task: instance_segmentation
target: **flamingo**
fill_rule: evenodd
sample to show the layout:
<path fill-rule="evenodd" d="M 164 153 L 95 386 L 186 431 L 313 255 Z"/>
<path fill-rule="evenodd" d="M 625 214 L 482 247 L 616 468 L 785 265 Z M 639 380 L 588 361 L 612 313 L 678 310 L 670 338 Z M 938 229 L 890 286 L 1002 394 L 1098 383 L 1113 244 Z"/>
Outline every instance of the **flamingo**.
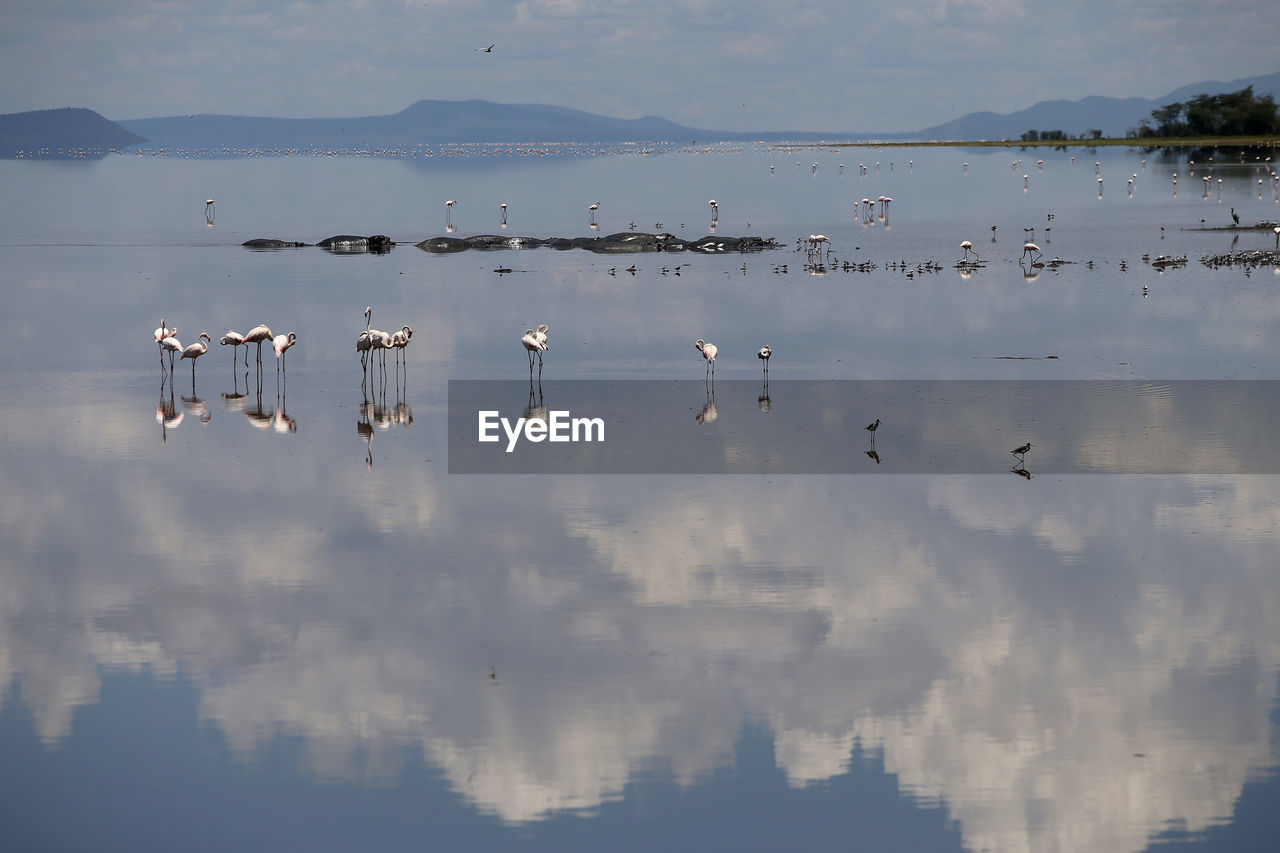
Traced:
<path fill-rule="evenodd" d="M 718 353 L 718 349 L 715 344 L 706 343 L 703 339 L 698 339 L 695 344 L 695 348 L 701 352 L 707 364 L 707 370 L 709 374 L 713 374 L 715 361 Z"/>
<path fill-rule="evenodd" d="M 715 199 L 711 199 L 707 202 L 712 209 L 712 223 L 718 222 L 718 204 Z"/>
<path fill-rule="evenodd" d="M 540 324 L 535 331 L 535 336 L 539 342 L 543 344 L 544 347 L 547 347 L 548 339 L 549 326 L 545 324 Z"/>
<path fill-rule="evenodd" d="M 251 343 L 257 343 L 257 361 L 260 366 L 261 363 L 261 350 L 262 342 L 272 339 L 272 332 L 270 328 L 264 324 L 260 324 L 249 331 L 244 338 L 244 343 L 246 346 Z"/>
<path fill-rule="evenodd" d="M 207 223 L 212 224 L 215 217 L 215 211 L 214 207 L 215 201 L 212 197 L 206 200 L 205 214 Z"/>
<path fill-rule="evenodd" d="M 210 335 L 206 332 L 200 333 L 198 341 L 189 345 L 182 350 L 179 360 L 184 359 L 192 359 L 193 386 L 195 377 L 195 360 L 207 353 L 208 349 L 208 344 L 211 340 Z"/>
<path fill-rule="evenodd" d="M 163 350 L 162 341 L 166 338 L 177 334 L 177 327 L 171 329 L 166 327 L 166 321 L 162 318 L 160 322 L 160 326 L 154 332 L 154 337 L 161 355 L 163 356 Z"/>
<path fill-rule="evenodd" d="M 589 220 L 591 224 L 595 224 L 595 214 L 601 204 L 597 201 L 587 207 L 589 214 Z"/>
<path fill-rule="evenodd" d="M 367 336 L 368 344 L 367 349 L 371 350 L 378 350 L 385 376 L 385 350 L 393 348 L 393 336 L 386 332 L 374 329 L 369 329 L 362 337 Z M 359 340 L 357 343 L 357 349 L 361 348 Z M 372 357 L 372 351 L 369 356 Z"/>
<path fill-rule="evenodd" d="M 507 225 L 507 205 L 505 202 L 500 204 L 501 218 L 500 224 L 504 226 Z"/>
<path fill-rule="evenodd" d="M 980 261 L 980 257 L 977 252 L 973 249 L 971 241 L 965 240 L 959 245 L 964 251 L 961 261 L 967 260 L 968 254 L 972 252 L 974 255 L 976 260 Z"/>
<path fill-rule="evenodd" d="M 174 353 L 181 353 L 184 349 L 182 343 L 172 334 L 162 339 L 161 343 L 162 357 L 164 352 L 168 352 L 170 356 L 170 371 L 172 374 L 173 366 L 173 360 Z"/>
<path fill-rule="evenodd" d="M 763 363 L 763 369 L 766 374 L 769 368 L 769 359 L 771 358 L 772 352 L 770 345 L 765 345 L 757 352 L 757 356 Z"/>
<path fill-rule="evenodd" d="M 399 358 L 406 348 L 414 331 L 407 325 L 405 325 L 399 330 L 392 335 L 391 345 L 397 352 Z M 407 353 L 406 355 L 406 366 L 407 364 Z"/>
<path fill-rule="evenodd" d="M 1024 242 L 1024 251 L 1022 257 L 1026 257 L 1028 254 L 1032 255 L 1032 262 L 1033 264 L 1038 261 L 1042 254 L 1040 247 L 1032 242 Z"/>
<path fill-rule="evenodd" d="M 224 346 L 229 345 L 233 345 L 233 365 L 234 363 L 235 348 L 244 345 L 246 346 L 245 364 L 247 368 L 247 347 L 244 335 L 229 329 L 220 339 L 220 344 Z"/>
<path fill-rule="evenodd" d="M 521 341 L 529 356 L 530 371 L 532 371 L 533 361 L 533 354 L 536 352 L 538 356 L 539 372 L 541 372 L 542 360 L 542 353 L 550 348 L 544 341 L 540 339 L 534 329 L 526 329 L 525 333 Z"/>
<path fill-rule="evenodd" d="M 287 334 L 282 334 L 275 336 L 272 340 L 274 350 L 277 361 L 277 370 L 279 371 L 285 354 L 289 348 L 296 344 L 297 340 L 296 334 L 291 332 Z M 287 365 L 285 367 L 287 373 Z"/>

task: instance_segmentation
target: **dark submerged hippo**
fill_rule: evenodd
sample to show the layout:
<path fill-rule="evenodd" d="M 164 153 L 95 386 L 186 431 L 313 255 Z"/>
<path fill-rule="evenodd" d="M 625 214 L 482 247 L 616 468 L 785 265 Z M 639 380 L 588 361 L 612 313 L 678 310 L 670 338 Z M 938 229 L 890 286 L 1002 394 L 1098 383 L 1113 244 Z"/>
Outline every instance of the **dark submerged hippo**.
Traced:
<path fill-rule="evenodd" d="M 242 246 L 254 249 L 270 249 L 300 247 L 309 245 L 299 241 L 288 241 L 276 239 L 264 238 L 256 238 L 243 242 Z"/>

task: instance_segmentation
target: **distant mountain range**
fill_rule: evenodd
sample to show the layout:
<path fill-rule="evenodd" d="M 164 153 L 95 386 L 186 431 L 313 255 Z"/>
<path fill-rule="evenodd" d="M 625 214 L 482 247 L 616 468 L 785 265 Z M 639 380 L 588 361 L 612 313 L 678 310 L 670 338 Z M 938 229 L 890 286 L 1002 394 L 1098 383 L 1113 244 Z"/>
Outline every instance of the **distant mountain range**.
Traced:
<path fill-rule="evenodd" d="M 617 119 L 551 105 L 501 104 L 480 100 L 458 101 L 423 100 L 394 115 L 330 119 L 297 119 L 219 115 L 194 115 L 109 121 L 89 109 L 69 108 L 0 115 L 0 156 L 92 156 L 127 148 L 182 148 L 208 151 L 258 149 L 406 149 L 412 146 L 467 143 L 674 141 L 764 140 L 829 141 L 866 139 L 842 132 L 729 132 L 686 127 L 652 115 L 634 119 Z M 1255 94 L 1280 98 L 1280 73 L 1226 82 L 1212 81 L 1184 86 L 1159 99 L 1089 97 L 1076 101 L 1045 101 L 1011 114 L 977 112 L 921 131 L 875 135 L 874 140 L 981 140 L 1016 139 L 1029 130 L 1061 130 L 1076 137 L 1098 128 L 1106 138 L 1122 136 L 1159 107 L 1203 94 L 1221 94 L 1253 86 Z"/>
<path fill-rule="evenodd" d="M 919 131 L 914 136 L 920 139 L 955 140 L 990 140 L 1017 139 L 1028 130 L 1050 131 L 1059 130 L 1074 136 L 1086 135 L 1090 129 L 1101 129 L 1103 137 L 1123 137 L 1128 129 L 1135 128 L 1157 108 L 1176 102 L 1185 102 L 1201 94 L 1213 95 L 1234 92 L 1252 85 L 1255 95 L 1270 95 L 1280 103 L 1280 71 L 1269 75 L 1228 81 L 1209 81 L 1184 86 L 1158 99 L 1127 98 L 1123 99 L 1094 96 L 1075 101 L 1056 100 L 1040 102 L 1026 109 L 1007 114 L 984 112 L 971 113 L 949 122 Z"/>

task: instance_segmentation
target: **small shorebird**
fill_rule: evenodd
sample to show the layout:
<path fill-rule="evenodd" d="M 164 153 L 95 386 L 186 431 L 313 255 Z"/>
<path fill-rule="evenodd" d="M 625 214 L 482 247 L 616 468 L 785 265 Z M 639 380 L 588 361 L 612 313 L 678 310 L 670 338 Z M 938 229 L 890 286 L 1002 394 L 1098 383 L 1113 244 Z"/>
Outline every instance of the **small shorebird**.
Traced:
<path fill-rule="evenodd" d="M 1024 456 L 1029 451 L 1032 445 L 1029 441 L 1021 446 L 1009 451 L 1013 454 L 1019 456 Z"/>
<path fill-rule="evenodd" d="M 872 423 L 867 425 L 865 429 L 871 432 L 873 436 L 878 429 L 882 421 L 878 418 Z"/>

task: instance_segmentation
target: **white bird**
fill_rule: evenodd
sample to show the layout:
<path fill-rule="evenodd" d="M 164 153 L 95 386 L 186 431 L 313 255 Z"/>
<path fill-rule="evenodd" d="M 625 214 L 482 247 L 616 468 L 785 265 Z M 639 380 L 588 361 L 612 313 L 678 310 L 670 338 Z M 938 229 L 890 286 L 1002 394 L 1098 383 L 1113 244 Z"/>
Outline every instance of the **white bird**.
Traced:
<path fill-rule="evenodd" d="M 162 317 L 160 326 L 154 332 L 154 337 L 159 349 L 161 355 L 163 356 L 164 349 L 162 343 L 165 338 L 176 335 L 177 327 L 171 329 L 166 327 L 165 321 Z"/>
<path fill-rule="evenodd" d="M 540 340 L 533 329 L 526 329 L 525 333 L 521 340 L 522 344 L 528 353 L 529 359 L 530 371 L 532 371 L 534 353 L 537 353 L 540 373 L 542 364 L 542 353 L 549 348 L 546 343 Z"/>
<path fill-rule="evenodd" d="M 399 330 L 392 335 L 392 346 L 396 351 L 397 358 L 399 358 L 407 346 L 414 331 L 408 325 L 404 325 L 401 330 Z"/>
<path fill-rule="evenodd" d="M 247 367 L 247 348 L 245 336 L 233 330 L 228 330 L 220 339 L 220 344 L 224 346 L 229 345 L 233 345 L 233 365 L 234 363 L 235 349 L 242 345 L 246 346 L 245 363 Z"/>
<path fill-rule="evenodd" d="M 285 354 L 289 348 L 296 344 L 297 340 L 296 334 L 291 332 L 287 334 L 281 334 L 276 336 L 272 339 L 273 347 L 277 361 L 277 368 L 279 372 Z"/>
<path fill-rule="evenodd" d="M 597 200 L 596 202 L 588 206 L 589 215 L 589 219 L 590 223 L 595 224 L 595 213 L 599 208 L 600 204 Z"/>
<path fill-rule="evenodd" d="M 695 344 L 695 348 L 701 352 L 706 361 L 708 373 L 713 373 L 715 362 L 718 353 L 718 349 L 715 344 L 706 343 L 703 339 L 698 339 Z"/>
<path fill-rule="evenodd" d="M 501 218 L 500 224 L 504 226 L 507 225 L 507 208 L 508 206 L 505 202 L 500 204 Z"/>
<path fill-rule="evenodd" d="M 540 324 L 535 331 L 535 336 L 539 342 L 543 344 L 544 348 L 549 349 L 548 342 L 548 338 L 549 326 L 546 324 Z"/>
<path fill-rule="evenodd" d="M 1026 242 L 1024 245 L 1024 251 L 1021 257 L 1025 257 L 1030 254 L 1032 257 L 1032 263 L 1038 261 L 1042 254 L 1040 247 L 1032 242 Z"/>
<path fill-rule="evenodd" d="M 183 346 L 177 338 L 171 334 L 163 339 L 160 344 L 162 353 L 168 352 L 170 356 L 170 373 L 173 369 L 174 354 L 183 352 Z"/>
<path fill-rule="evenodd" d="M 263 342 L 272 339 L 272 332 L 270 328 L 264 324 L 260 324 L 249 331 L 244 338 L 244 342 L 246 346 L 251 343 L 257 343 L 257 362 L 261 365 L 261 347 Z"/>
<path fill-rule="evenodd" d="M 451 225 L 451 213 L 452 207 L 456 204 L 456 200 L 450 199 L 445 201 L 446 224 L 447 226 Z"/>
<path fill-rule="evenodd" d="M 964 254 L 961 260 L 963 261 L 967 259 L 969 253 L 973 253 L 976 260 L 980 261 L 980 257 L 977 252 L 973 249 L 971 241 L 965 240 L 961 242 L 960 247 L 964 250 Z"/>
<path fill-rule="evenodd" d="M 772 352 L 770 345 L 765 345 L 758 351 L 757 356 L 763 363 L 763 369 L 767 374 L 769 366 L 769 359 L 771 358 Z"/>
<path fill-rule="evenodd" d="M 211 339 L 207 332 L 200 333 L 198 341 L 187 346 L 182 350 L 179 360 L 184 359 L 192 359 L 193 384 L 195 376 L 195 360 L 207 353 L 208 349 L 208 344 Z"/>

